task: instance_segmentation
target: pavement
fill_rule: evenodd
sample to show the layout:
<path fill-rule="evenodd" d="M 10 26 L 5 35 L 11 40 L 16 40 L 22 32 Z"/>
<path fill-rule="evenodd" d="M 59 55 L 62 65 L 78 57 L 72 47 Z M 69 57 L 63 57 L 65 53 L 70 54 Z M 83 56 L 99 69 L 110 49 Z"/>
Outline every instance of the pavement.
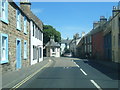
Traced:
<path fill-rule="evenodd" d="M 43 71 L 39 72 L 32 78 L 20 86 L 19 88 L 61 88 L 60 90 L 64 89 L 65 88 L 80 88 L 80 90 L 82 89 L 101 90 L 119 90 L 119 81 L 116 79 L 112 78 L 108 75 L 105 74 L 108 73 L 112 76 L 116 76 L 116 72 L 107 68 L 106 69 L 102 67 L 96 63 L 88 62 L 88 60 L 79 59 L 75 58 L 66 58 L 60 57 L 62 58 L 51 58 L 51 59 L 53 62 L 50 66 L 45 68 Z M 103 72 L 99 70 L 100 68 L 102 68 L 100 69 L 107 73 L 103 73 Z M 99 66 L 99 69 L 98 68 Z"/>
<path fill-rule="evenodd" d="M 41 68 L 48 63 L 49 63 L 49 58 L 47 58 L 45 57 L 43 61 L 39 63 L 32 65 L 28 66 L 30 67 L 25 67 L 15 71 L 10 71 L 6 73 L 2 73 L 2 88 L 12 88 L 13 86 L 21 81 L 36 71 Z"/>

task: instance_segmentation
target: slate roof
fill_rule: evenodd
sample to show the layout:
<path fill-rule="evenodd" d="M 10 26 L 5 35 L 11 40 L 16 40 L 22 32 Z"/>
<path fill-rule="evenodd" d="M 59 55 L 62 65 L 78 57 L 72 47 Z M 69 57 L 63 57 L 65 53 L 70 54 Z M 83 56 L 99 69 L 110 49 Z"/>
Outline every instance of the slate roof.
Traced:
<path fill-rule="evenodd" d="M 59 43 L 63 44 L 67 43 L 68 44 L 72 41 L 70 40 L 61 40 L 61 42 Z"/>
<path fill-rule="evenodd" d="M 17 5 L 13 0 L 9 0 L 9 3 L 14 6 L 14 7 L 18 9 L 24 14 L 29 18 L 27 19 L 30 19 L 38 26 L 41 31 L 43 30 L 43 22 L 36 16 L 35 15 L 31 10 L 27 10 L 26 8 L 22 8 L 18 6 Z"/>
<path fill-rule="evenodd" d="M 42 32 L 43 29 L 43 22 L 30 10 L 25 9 L 27 8 L 21 8 L 24 13 L 36 24 L 39 28 L 39 30 L 40 28 Z"/>
<path fill-rule="evenodd" d="M 46 45 L 45 47 L 60 47 L 59 43 L 55 42 L 54 40 L 50 40 Z"/>

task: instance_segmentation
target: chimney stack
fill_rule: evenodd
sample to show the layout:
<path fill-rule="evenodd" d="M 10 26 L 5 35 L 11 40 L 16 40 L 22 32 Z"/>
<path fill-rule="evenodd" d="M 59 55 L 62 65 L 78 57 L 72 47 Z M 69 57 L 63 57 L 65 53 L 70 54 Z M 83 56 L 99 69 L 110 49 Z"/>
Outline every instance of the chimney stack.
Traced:
<path fill-rule="evenodd" d="M 93 29 L 97 28 L 99 25 L 99 21 L 95 21 L 94 23 L 93 21 Z"/>
<path fill-rule="evenodd" d="M 29 12 L 31 8 L 31 4 L 29 0 L 21 0 L 20 2 L 20 6 L 22 10 L 29 10 Z"/>
<path fill-rule="evenodd" d="M 100 16 L 100 24 L 102 25 L 107 22 L 107 18 L 103 17 L 105 16 Z"/>
<path fill-rule="evenodd" d="M 113 8 L 112 13 L 114 17 L 118 12 L 119 14 L 120 11 L 120 7 L 119 2 L 117 7 L 115 6 L 113 6 Z"/>
<path fill-rule="evenodd" d="M 82 37 L 85 36 L 85 32 L 82 32 Z"/>

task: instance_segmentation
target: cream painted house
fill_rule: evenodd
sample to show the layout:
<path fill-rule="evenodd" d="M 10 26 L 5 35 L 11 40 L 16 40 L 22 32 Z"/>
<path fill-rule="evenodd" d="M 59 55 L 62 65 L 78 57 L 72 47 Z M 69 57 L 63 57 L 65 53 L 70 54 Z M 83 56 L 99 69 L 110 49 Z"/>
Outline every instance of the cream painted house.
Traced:
<path fill-rule="evenodd" d="M 46 47 L 46 56 L 49 57 L 60 57 L 60 45 L 56 42 L 55 42 L 53 37 L 51 37 L 50 41 L 46 44 L 45 49 Z"/>

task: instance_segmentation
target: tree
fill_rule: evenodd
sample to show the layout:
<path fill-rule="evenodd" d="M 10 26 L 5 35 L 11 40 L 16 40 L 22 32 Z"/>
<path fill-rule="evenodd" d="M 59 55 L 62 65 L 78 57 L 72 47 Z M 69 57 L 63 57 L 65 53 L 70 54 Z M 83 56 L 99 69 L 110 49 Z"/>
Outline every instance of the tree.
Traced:
<path fill-rule="evenodd" d="M 54 36 L 55 42 L 60 42 L 61 38 L 61 33 L 51 26 L 49 25 L 44 25 L 43 28 L 43 36 L 44 40 L 43 38 L 43 44 L 46 45 L 46 44 L 50 39 L 51 36 Z"/>

